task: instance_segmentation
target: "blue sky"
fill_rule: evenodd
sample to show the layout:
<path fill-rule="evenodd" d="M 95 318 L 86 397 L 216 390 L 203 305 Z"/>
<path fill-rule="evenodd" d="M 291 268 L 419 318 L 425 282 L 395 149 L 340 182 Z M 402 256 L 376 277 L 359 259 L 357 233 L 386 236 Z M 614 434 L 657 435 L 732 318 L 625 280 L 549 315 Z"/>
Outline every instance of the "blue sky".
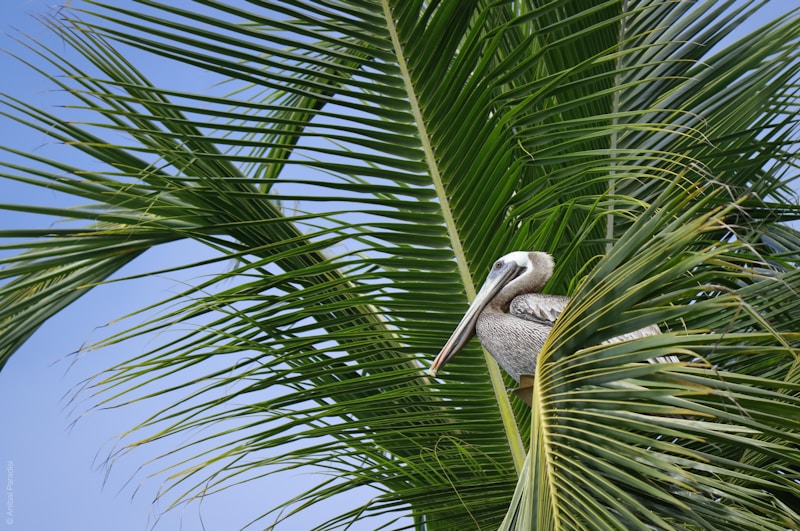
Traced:
<path fill-rule="evenodd" d="M 0 461 L 5 471 L 3 489 L 13 480 L 13 514 L 0 518 L 0 529 L 26 530 L 127 530 L 162 529 L 238 530 L 263 511 L 321 481 L 303 472 L 284 473 L 234 489 L 164 514 L 165 504 L 152 504 L 164 477 L 148 478 L 158 468 L 151 465 L 141 472 L 138 467 L 169 448 L 163 446 L 144 449 L 116 460 L 110 469 L 105 462 L 118 443 L 117 436 L 152 414 L 155 403 L 109 412 L 86 412 L 93 404 L 88 394 L 73 396 L 87 378 L 142 351 L 153 338 L 74 355 L 82 347 L 142 321 L 143 316 L 113 324 L 109 322 L 182 290 L 182 285 L 227 264 L 99 287 L 44 325 L 0 372 L 0 403 L 4 404 L 0 434 Z M 27 0 L 4 0 L 0 3 L 1 49 L 25 53 L 14 39 L 23 33 L 63 53 L 66 48 L 31 15 L 52 14 L 56 8 L 51 1 Z M 40 77 L 6 54 L 0 54 L 0 90 L 50 110 L 67 100 Z M 134 52 L 130 57 L 156 84 L 208 91 L 219 80 L 196 70 L 176 68 Z M 0 121 L 0 145 L 11 145 L 47 158 L 69 156 L 70 150 L 51 142 L 45 135 L 26 130 L 8 121 Z M 186 242 L 164 246 L 122 270 L 120 277 L 150 271 L 156 263 L 161 268 L 210 255 L 198 245 Z M 55 194 L 3 181 L 0 185 L 0 202 L 70 204 Z M 0 211 L 0 228 L 18 227 L 30 222 L 41 227 L 42 220 Z M 278 529 L 310 528 L 326 519 L 324 509 Z M 361 503 L 372 495 L 367 489 L 351 500 Z M 339 514 L 339 508 L 329 508 L 327 515 Z"/>
<path fill-rule="evenodd" d="M 162 478 L 149 478 L 137 468 L 165 448 L 146 448 L 118 460 L 110 470 L 103 463 L 117 441 L 115 437 L 149 414 L 145 406 L 132 406 L 120 411 L 85 413 L 91 402 L 82 394 L 75 403 L 69 400 L 85 379 L 145 348 L 147 339 L 76 356 L 72 354 L 85 345 L 125 328 L 125 323 L 108 325 L 109 321 L 176 292 L 183 283 L 209 271 L 189 271 L 105 286 L 94 290 L 45 325 L 10 361 L 0 375 L 0 400 L 3 415 L 0 430 L 0 463 L 7 477 L 0 485 L 13 488 L 13 515 L 0 518 L 0 528 L 27 531 L 56 529 L 92 531 L 113 529 L 119 531 L 148 529 L 160 518 L 156 529 L 201 529 L 216 530 L 239 529 L 262 510 L 317 481 L 298 473 L 289 473 L 248 484 L 162 515 L 164 504 L 152 505 Z M 64 46 L 30 15 L 53 13 L 55 0 L 3 0 L 0 4 L 0 49 L 19 51 L 23 48 L 11 38 L 19 30 L 62 51 Z M 8 55 L 0 54 L 0 92 L 7 92 L 50 109 L 61 99 L 42 79 Z M 199 91 L 214 84 L 215 79 L 190 70 L 176 74 L 175 68 L 138 54 L 130 57 L 158 81 Z M 0 144 L 13 145 L 44 156 L 65 153 L 41 134 L 29 132 L 6 121 L 0 121 Z M 159 249 L 127 267 L 123 274 L 149 271 L 151 263 L 166 264 L 184 262 L 188 255 L 200 257 L 205 251 L 185 242 Z M 52 202 L 60 200 L 54 194 L 1 182 L 0 202 Z M 753 27 L 781 12 L 800 7 L 800 0 L 772 0 L 753 22 Z M 27 223 L 27 217 L 0 212 L 0 229 Z M 278 529 L 301 529 L 325 519 L 312 517 Z M 173 4 L 189 4 L 188 0 L 176 0 Z M 370 492 L 363 492 L 363 501 L 369 498 Z"/>

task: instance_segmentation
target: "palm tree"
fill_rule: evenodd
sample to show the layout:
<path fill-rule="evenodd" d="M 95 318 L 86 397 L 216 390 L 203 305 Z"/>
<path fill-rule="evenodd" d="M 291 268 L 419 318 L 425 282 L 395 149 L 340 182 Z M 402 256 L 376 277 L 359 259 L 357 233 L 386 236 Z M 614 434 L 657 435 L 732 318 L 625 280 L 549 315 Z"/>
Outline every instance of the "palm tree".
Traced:
<path fill-rule="evenodd" d="M 377 517 L 417 529 L 783 529 L 800 527 L 800 380 L 798 346 L 800 234 L 786 223 L 800 218 L 790 185 L 796 171 L 800 25 L 794 12 L 737 39 L 731 35 L 762 3 L 730 1 L 577 0 L 545 2 L 199 1 L 186 6 L 152 0 L 115 4 L 100 2 L 47 23 L 80 58 L 31 42 L 32 66 L 73 97 L 80 120 L 4 95 L 3 115 L 73 147 L 95 162 L 83 168 L 10 149 L 2 178 L 56 191 L 77 201 L 71 208 L 7 204 L 4 209 L 76 220 L 65 228 L 3 230 L 4 250 L 25 249 L 3 260 L 0 313 L 0 361 L 4 362 L 44 321 L 157 245 L 189 238 L 210 248 L 226 270 L 160 302 L 161 314 L 102 344 L 176 328 L 182 333 L 97 376 L 90 388 L 102 407 L 145 401 L 169 390 L 178 398 L 129 433 L 129 448 L 165 438 L 176 446 L 162 458 L 168 471 L 164 496 L 178 504 L 281 468 L 321 466 L 332 476 L 297 499 L 279 500 L 252 525 L 268 525 L 366 484 L 382 493 L 365 505 L 330 515 L 323 529 Z M 545 250 L 556 256 L 557 270 L 545 291 L 573 296 L 540 354 L 529 407 L 508 393 L 513 383 L 474 342 L 435 380 L 424 373 L 495 258 L 516 248 Z M 118 50 L 127 45 L 220 75 L 228 82 L 207 92 L 156 87 Z M 633 341 L 602 345 L 604 339 L 656 322 L 665 333 Z M 681 363 L 647 364 L 646 359 L 677 354 Z"/>

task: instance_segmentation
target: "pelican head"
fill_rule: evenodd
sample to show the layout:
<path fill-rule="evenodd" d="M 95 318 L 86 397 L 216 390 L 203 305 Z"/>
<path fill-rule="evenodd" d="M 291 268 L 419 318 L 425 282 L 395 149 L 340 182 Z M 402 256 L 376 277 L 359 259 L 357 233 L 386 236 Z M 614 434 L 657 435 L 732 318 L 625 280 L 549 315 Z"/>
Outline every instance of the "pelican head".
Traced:
<path fill-rule="evenodd" d="M 486 279 L 466 313 L 448 340 L 435 359 L 429 371 L 430 376 L 435 376 L 440 369 L 465 346 L 475 333 L 477 321 L 488 305 L 502 312 L 508 312 L 510 301 L 521 293 L 534 293 L 540 291 L 552 275 L 554 266 L 553 258 L 548 253 L 516 251 L 499 258 L 493 265 Z"/>

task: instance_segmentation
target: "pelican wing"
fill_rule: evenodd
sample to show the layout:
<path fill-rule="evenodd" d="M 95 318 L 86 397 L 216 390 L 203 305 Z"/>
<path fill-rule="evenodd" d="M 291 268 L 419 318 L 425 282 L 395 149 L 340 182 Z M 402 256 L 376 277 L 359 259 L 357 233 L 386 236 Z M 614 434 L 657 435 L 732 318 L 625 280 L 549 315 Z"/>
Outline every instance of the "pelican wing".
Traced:
<path fill-rule="evenodd" d="M 552 325 L 565 308 L 570 299 L 566 296 L 556 295 L 550 295 L 534 293 L 520 295 L 514 298 L 510 304 L 509 313 L 515 317 L 529 321 L 534 321 L 546 324 Z"/>
<path fill-rule="evenodd" d="M 650 326 L 617 336 L 606 341 L 603 343 L 617 342 L 651 336 L 657 335 L 661 333 L 660 328 L 656 325 L 650 325 Z"/>
<path fill-rule="evenodd" d="M 603 342 L 604 343 L 618 342 L 657 335 L 661 333 L 659 326 L 654 324 L 647 327 L 643 328 L 615 337 Z M 667 355 L 646 360 L 651 363 L 678 363 L 679 359 L 673 355 Z"/>
<path fill-rule="evenodd" d="M 518 296 L 512 300 L 509 311 L 511 315 L 521 319 L 543 323 L 552 326 L 571 298 L 566 296 L 532 293 Z M 654 324 L 607 340 L 602 343 L 618 342 L 657 335 L 661 333 L 659 326 Z M 675 356 L 664 356 L 647 360 L 651 363 L 678 363 L 679 359 Z"/>

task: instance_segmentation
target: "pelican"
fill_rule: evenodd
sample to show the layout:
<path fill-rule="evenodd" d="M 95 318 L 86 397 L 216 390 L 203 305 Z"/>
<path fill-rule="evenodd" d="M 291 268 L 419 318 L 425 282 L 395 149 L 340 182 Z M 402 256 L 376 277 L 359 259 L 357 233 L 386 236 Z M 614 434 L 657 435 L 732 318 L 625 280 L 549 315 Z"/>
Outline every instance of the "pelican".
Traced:
<path fill-rule="evenodd" d="M 535 373 L 538 355 L 555 321 L 569 302 L 569 297 L 558 295 L 546 295 L 539 292 L 553 274 L 554 260 L 548 253 L 516 251 L 503 256 L 494 263 L 488 276 L 473 302 L 453 333 L 435 359 L 429 371 L 432 377 L 456 354 L 462 349 L 476 332 L 480 342 L 503 368 L 517 381 Z M 611 339 L 605 342 L 613 342 L 660 334 L 660 328 L 656 325 L 652 325 Z M 654 361 L 678 361 L 671 357 Z"/>

